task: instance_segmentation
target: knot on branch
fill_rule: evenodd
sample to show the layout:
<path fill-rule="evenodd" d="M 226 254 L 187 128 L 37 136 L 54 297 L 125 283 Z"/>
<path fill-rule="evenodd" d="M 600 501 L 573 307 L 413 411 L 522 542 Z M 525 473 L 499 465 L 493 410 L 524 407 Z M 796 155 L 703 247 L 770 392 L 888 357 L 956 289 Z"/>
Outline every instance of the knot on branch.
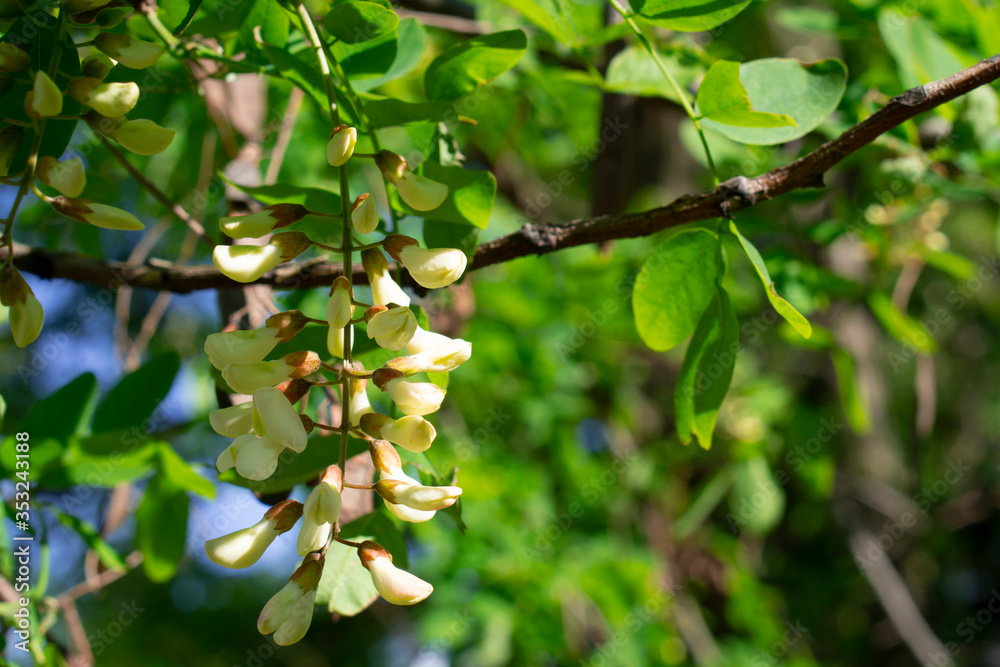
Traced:
<path fill-rule="evenodd" d="M 754 185 L 754 181 L 744 176 L 738 176 L 721 183 L 718 187 L 721 199 L 719 206 L 723 216 L 728 218 L 735 212 L 744 208 L 754 206 L 758 200 L 758 192 Z"/>
<path fill-rule="evenodd" d="M 538 225 L 528 222 L 521 228 L 520 233 L 534 246 L 538 249 L 539 253 L 556 248 L 562 236 L 557 229 L 550 225 Z"/>
<path fill-rule="evenodd" d="M 897 103 L 903 106 L 911 107 L 915 107 L 925 102 L 929 98 L 928 93 L 924 86 L 920 86 L 910 89 L 899 95 L 891 100 L 889 104 Z"/>

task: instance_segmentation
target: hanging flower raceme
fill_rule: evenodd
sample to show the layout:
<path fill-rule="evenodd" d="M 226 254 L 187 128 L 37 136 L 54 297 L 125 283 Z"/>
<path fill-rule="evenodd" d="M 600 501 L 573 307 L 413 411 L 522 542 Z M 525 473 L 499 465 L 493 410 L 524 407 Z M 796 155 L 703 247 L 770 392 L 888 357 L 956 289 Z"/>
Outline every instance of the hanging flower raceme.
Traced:
<path fill-rule="evenodd" d="M 284 232 L 273 235 L 268 243 L 260 246 L 250 245 L 217 245 L 213 251 L 213 261 L 221 273 L 238 282 L 247 283 L 255 281 L 282 262 L 295 258 L 310 246 L 311 242 L 306 235 L 300 232 Z"/>
<path fill-rule="evenodd" d="M 101 33 L 94 40 L 94 45 L 98 50 L 117 61 L 126 67 L 133 69 L 143 69 L 156 63 L 164 53 L 164 49 L 156 44 L 139 40 L 134 40 L 126 35 L 111 33 Z"/>
<path fill-rule="evenodd" d="M 40 333 L 44 322 L 44 314 L 42 306 L 18 270 L 11 264 L 0 269 L 0 304 L 9 308 L 9 318 L 13 339 L 17 346 L 23 348 L 36 340 Z"/>
<path fill-rule="evenodd" d="M 273 634 L 275 643 L 282 646 L 294 644 L 304 637 L 311 623 L 318 584 L 324 567 L 324 557 L 320 554 L 310 554 L 296 570 L 285 586 L 266 603 L 257 621 L 258 631 L 264 635 Z"/>
<path fill-rule="evenodd" d="M 60 192 L 64 196 L 71 198 L 79 197 L 85 187 L 86 179 L 83 164 L 78 156 L 65 161 L 61 162 L 50 156 L 43 156 L 37 161 L 36 172 L 39 180 Z"/>
<path fill-rule="evenodd" d="M 346 125 L 340 125 L 334 129 L 327 145 L 327 155 L 328 163 L 332 166 L 341 166 L 347 162 L 353 154 L 357 138 L 357 129 Z"/>
<path fill-rule="evenodd" d="M 331 465 L 324 472 L 304 503 L 303 522 L 297 540 L 297 551 L 300 556 L 305 556 L 311 552 L 322 549 L 329 541 L 334 524 L 338 521 L 342 505 L 343 478 L 338 465 Z"/>
<path fill-rule="evenodd" d="M 362 564 L 370 572 L 375 588 L 381 597 L 392 604 L 401 605 L 413 605 L 427 598 L 433 591 L 433 586 L 408 572 L 397 568 L 393 565 L 391 554 L 375 542 L 365 541 L 358 547 L 358 554 Z"/>
<path fill-rule="evenodd" d="M 276 504 L 268 510 L 257 524 L 230 534 L 205 541 L 205 551 L 210 560 L 218 565 L 233 569 L 243 569 L 257 562 L 276 537 L 292 529 L 304 512 L 302 503 L 289 499 Z"/>
<path fill-rule="evenodd" d="M 468 259 L 463 251 L 450 248 L 442 248 L 429 250 L 421 248 L 415 239 L 397 234 L 391 234 L 383 241 L 383 246 L 390 256 L 405 266 L 416 282 L 422 286 L 431 289 L 444 287 L 457 281 L 465 271 Z"/>
<path fill-rule="evenodd" d="M 396 304 L 402 306 L 410 306 L 410 299 L 389 274 L 388 265 L 382 252 L 377 248 L 370 248 L 362 251 L 362 263 L 370 284 L 374 305 L 381 305 Z"/>
<path fill-rule="evenodd" d="M 229 216 L 220 218 L 220 230 L 231 238 L 260 238 L 276 229 L 280 229 L 299 221 L 311 212 L 303 206 L 298 204 L 274 204 L 254 213 L 241 216 Z"/>
<path fill-rule="evenodd" d="M 115 230 L 136 231 L 144 229 L 143 223 L 131 213 L 118 208 L 94 202 L 84 199 L 76 199 L 60 196 L 51 199 L 50 203 L 54 210 L 72 219 L 98 227 Z"/>
<path fill-rule="evenodd" d="M 407 162 L 402 156 L 387 150 L 381 150 L 376 154 L 375 159 L 376 164 L 386 179 L 395 185 L 401 199 L 411 208 L 417 211 L 428 211 L 438 208 L 448 196 L 448 186 L 412 172 Z"/>

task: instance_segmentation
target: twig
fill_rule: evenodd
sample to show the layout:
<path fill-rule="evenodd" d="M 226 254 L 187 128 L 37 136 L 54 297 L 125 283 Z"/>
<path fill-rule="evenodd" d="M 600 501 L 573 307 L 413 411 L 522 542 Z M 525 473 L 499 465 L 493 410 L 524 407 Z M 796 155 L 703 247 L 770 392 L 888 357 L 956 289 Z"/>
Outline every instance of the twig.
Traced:
<path fill-rule="evenodd" d="M 97 133 L 98 137 L 111 154 L 118 160 L 134 179 L 162 204 L 176 217 L 185 224 L 203 241 L 212 249 L 217 244 L 207 235 L 203 226 L 196 220 L 182 207 L 174 202 L 150 181 L 126 159 L 123 153 L 102 135 Z"/>
<path fill-rule="evenodd" d="M 475 270 L 526 256 L 546 254 L 571 247 L 626 238 L 644 237 L 671 227 L 724 216 L 798 189 L 821 187 L 823 174 L 851 154 L 874 141 L 881 135 L 916 116 L 1000 78 L 1000 56 L 994 56 L 945 79 L 912 89 L 894 98 L 882 109 L 836 138 L 789 164 L 753 178 L 735 177 L 704 194 L 682 197 L 667 206 L 639 213 L 600 216 L 555 224 L 525 224 L 520 230 L 479 246 L 469 269 Z M 144 288 L 182 293 L 203 289 L 232 289 L 245 287 L 220 274 L 213 266 L 175 267 L 165 262 L 150 262 L 148 266 L 131 269 L 117 263 L 70 253 L 61 253 L 14 244 L 14 263 L 21 269 L 45 278 L 63 278 L 104 286 L 126 284 Z M 304 288 L 329 285 L 334 278 L 343 273 L 340 264 L 315 260 L 279 268 L 265 275 L 258 283 L 278 288 Z M 359 265 L 351 268 L 355 282 L 367 282 Z M 5 258 L 7 249 L 0 250 L 0 259 Z"/>

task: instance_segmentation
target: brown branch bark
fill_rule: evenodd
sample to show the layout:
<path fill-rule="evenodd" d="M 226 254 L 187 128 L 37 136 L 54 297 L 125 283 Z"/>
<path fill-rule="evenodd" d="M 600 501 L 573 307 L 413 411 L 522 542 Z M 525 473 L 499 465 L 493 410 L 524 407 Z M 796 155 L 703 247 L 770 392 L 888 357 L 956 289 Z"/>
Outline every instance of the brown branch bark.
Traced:
<path fill-rule="evenodd" d="M 479 246 L 469 269 L 474 270 L 531 255 L 541 255 L 576 246 L 651 235 L 664 229 L 696 221 L 731 215 L 735 212 L 798 189 L 822 187 L 825 172 L 884 133 L 921 114 L 1000 78 L 1000 54 L 944 79 L 908 90 L 890 101 L 883 109 L 801 158 L 754 178 L 736 177 L 703 194 L 682 197 L 667 206 L 639 213 L 600 216 L 554 224 L 527 224 L 519 230 Z M 14 244 L 15 266 L 44 278 L 63 278 L 113 289 L 121 285 L 176 292 L 187 292 L 203 289 L 231 289 L 244 286 L 221 275 L 213 266 L 176 267 L 157 259 L 137 267 L 71 253 L 47 251 Z M 342 271 L 339 264 L 316 259 L 277 268 L 258 282 L 279 289 L 303 288 L 329 285 Z M 366 277 L 358 264 L 353 267 L 355 282 L 366 283 Z M 0 259 L 4 259 L 7 251 L 0 248 Z"/>

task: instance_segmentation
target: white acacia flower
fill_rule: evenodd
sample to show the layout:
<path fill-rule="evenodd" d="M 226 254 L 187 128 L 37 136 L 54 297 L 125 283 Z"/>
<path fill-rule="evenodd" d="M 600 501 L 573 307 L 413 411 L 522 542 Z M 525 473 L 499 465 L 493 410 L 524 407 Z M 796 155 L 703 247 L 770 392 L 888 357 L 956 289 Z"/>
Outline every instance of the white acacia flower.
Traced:
<path fill-rule="evenodd" d="M 414 355 L 431 349 L 435 347 L 449 343 L 453 340 L 445 335 L 423 329 L 418 326 L 413 336 L 406 346 L 407 353 Z"/>
<path fill-rule="evenodd" d="M 298 413 L 283 392 L 273 387 L 263 387 L 253 392 L 253 412 L 252 421 L 254 432 L 262 438 L 266 438 L 284 447 L 296 452 L 302 452 L 306 447 L 307 433 Z"/>
<path fill-rule="evenodd" d="M 324 473 L 319 482 L 310 493 L 305 502 L 303 512 L 303 523 L 297 539 L 297 551 L 300 556 L 305 556 L 309 553 L 320 549 L 326 545 L 333 527 L 339 518 L 342 505 L 342 478 L 340 469 L 335 465 L 331 465 Z"/>
<path fill-rule="evenodd" d="M 84 168 L 81 159 L 77 157 L 61 162 L 50 156 L 44 156 L 38 159 L 36 174 L 41 181 L 60 192 L 64 196 L 72 198 L 79 196 L 85 187 L 86 179 Z"/>
<path fill-rule="evenodd" d="M 77 221 L 103 228 L 116 230 L 135 231 L 143 229 L 144 225 L 140 220 L 130 213 L 121 209 L 83 199 L 74 199 L 61 196 L 52 199 L 50 203 L 54 210 Z"/>
<path fill-rule="evenodd" d="M 319 368 L 320 361 L 316 352 L 293 352 L 277 360 L 252 362 L 231 362 L 222 369 L 223 378 L 235 392 L 249 395 L 263 387 L 272 386 L 292 378 L 301 378 L 309 375 Z"/>
<path fill-rule="evenodd" d="M 0 270 L 0 303 L 9 308 L 9 318 L 13 339 L 16 346 L 23 348 L 35 341 L 39 335 L 44 323 L 44 312 L 40 303 L 18 270 L 11 265 Z"/>
<path fill-rule="evenodd" d="M 465 253 L 458 249 L 451 248 L 423 249 L 414 238 L 392 233 L 384 240 L 384 249 L 396 260 L 404 265 L 417 283 L 424 287 L 431 289 L 444 287 L 457 281 L 465 271 L 468 259 Z"/>
<path fill-rule="evenodd" d="M 35 74 L 30 108 L 37 117 L 44 118 L 58 115 L 62 112 L 63 104 L 63 95 L 59 88 L 44 71 L 38 70 Z"/>
<path fill-rule="evenodd" d="M 281 248 L 270 244 L 266 244 L 262 246 L 240 245 L 217 245 L 213 251 L 213 261 L 221 273 L 238 282 L 249 283 L 258 279 L 283 261 Z"/>
<path fill-rule="evenodd" d="M 139 99 L 140 91 L 137 84 L 133 82 L 120 82 L 104 83 L 99 79 L 91 77 L 79 77 L 69 82 L 67 89 L 68 94 L 80 103 L 92 108 L 103 116 L 110 118 L 123 116 L 133 109 Z"/>
<path fill-rule="evenodd" d="M 374 306 L 366 312 L 367 334 L 370 339 L 374 338 L 380 347 L 391 350 L 400 350 L 410 341 L 417 327 L 416 317 L 407 307 L 399 306 L 386 309 L 384 306 Z"/>
<path fill-rule="evenodd" d="M 254 213 L 240 216 L 226 216 L 219 219 L 220 230 L 231 238 L 260 238 L 276 229 L 280 229 L 299 221 L 310 213 L 304 206 L 297 204 L 274 204 Z"/>
<path fill-rule="evenodd" d="M 398 284 L 390 276 L 387 263 L 381 250 L 377 248 L 370 248 L 362 251 L 362 262 L 370 284 L 374 305 L 384 305 L 395 304 L 406 307 L 410 305 L 410 299 Z"/>
<path fill-rule="evenodd" d="M 359 557 L 364 567 L 369 570 L 374 585 L 379 594 L 390 603 L 398 605 L 413 605 L 427 598 L 433 592 L 433 587 L 427 582 L 406 571 L 397 568 L 393 565 L 391 554 L 375 542 L 366 541 L 361 544 L 358 550 Z"/>
<path fill-rule="evenodd" d="M 433 425 L 423 417 L 415 415 L 394 419 L 382 414 L 372 412 L 361 417 L 360 424 L 363 431 L 374 438 L 383 439 L 416 453 L 426 451 L 432 444 L 436 436 L 436 431 Z"/>
<path fill-rule="evenodd" d="M 408 357 L 400 357 L 386 362 L 386 367 L 401 371 L 407 376 L 422 372 L 450 372 L 471 358 L 471 343 L 460 339 L 455 339 Z"/>
<path fill-rule="evenodd" d="M 257 621 L 258 631 L 264 635 L 274 633 L 273 637 L 276 644 L 286 646 L 296 643 L 303 638 L 311 625 L 318 585 L 324 565 L 324 558 L 318 554 L 312 554 L 304 560 L 303 564 L 297 569 L 285 586 L 266 603 Z"/>
<path fill-rule="evenodd" d="M 359 425 L 364 416 L 374 412 L 367 393 L 367 387 L 368 381 L 365 379 L 351 379 L 349 383 L 350 400 L 348 413 L 349 423 L 353 426 Z M 364 370 L 363 368 L 357 369 L 356 370 Z"/>
<path fill-rule="evenodd" d="M 205 542 L 205 554 L 216 564 L 233 569 L 245 568 L 255 563 L 277 536 L 291 529 L 302 515 L 302 504 L 293 500 L 286 500 L 270 508 L 258 524 Z"/>
<path fill-rule="evenodd" d="M 239 446 L 235 440 L 232 446 L 237 449 L 234 463 L 238 474 L 248 480 L 259 481 L 265 480 L 273 474 L 277 468 L 278 459 L 285 450 L 284 446 L 266 437 L 261 438 L 251 434 L 237 439 Z"/>
<path fill-rule="evenodd" d="M 439 207 L 447 197 L 448 187 L 443 184 L 412 172 L 406 160 L 402 156 L 385 150 L 377 152 L 375 159 L 376 164 L 388 180 L 395 185 L 402 200 L 413 209 L 419 211 L 428 211 Z"/>
<path fill-rule="evenodd" d="M 329 326 L 340 329 L 348 325 L 353 316 L 354 308 L 352 304 L 351 284 L 346 277 L 340 276 L 334 281 L 326 309 L 326 318 Z"/>
<path fill-rule="evenodd" d="M 111 132 L 111 137 L 130 152 L 141 155 L 155 155 L 165 150 L 172 142 L 176 133 L 173 129 L 165 128 L 148 119 L 126 120 Z"/>
<path fill-rule="evenodd" d="M 272 351 L 280 341 L 277 327 L 264 327 L 256 330 L 238 330 L 226 332 L 214 333 L 206 337 L 204 348 L 213 366 L 220 370 L 233 363 L 259 362 Z"/>
<path fill-rule="evenodd" d="M 250 400 L 226 408 L 216 409 L 209 413 L 209 421 L 212 428 L 216 433 L 225 437 L 234 438 L 247 434 L 252 430 L 253 404 Z"/>
<path fill-rule="evenodd" d="M 444 399 L 446 392 L 435 384 L 423 382 L 410 382 L 405 379 L 400 372 L 390 369 L 378 369 L 374 375 L 373 380 L 380 389 L 387 392 L 392 400 L 404 414 L 423 416 L 437 411 Z"/>
<path fill-rule="evenodd" d="M 416 510 L 427 511 L 442 510 L 454 504 L 462 493 L 462 488 L 455 486 L 424 486 L 417 480 L 404 475 L 383 478 L 376 484 L 376 490 L 388 503 L 401 504 Z"/>
<path fill-rule="evenodd" d="M 156 63 L 164 52 L 164 48 L 152 43 L 133 39 L 126 35 L 105 32 L 98 35 L 94 40 L 94 46 L 99 50 L 128 68 L 135 69 L 144 69 Z"/>

